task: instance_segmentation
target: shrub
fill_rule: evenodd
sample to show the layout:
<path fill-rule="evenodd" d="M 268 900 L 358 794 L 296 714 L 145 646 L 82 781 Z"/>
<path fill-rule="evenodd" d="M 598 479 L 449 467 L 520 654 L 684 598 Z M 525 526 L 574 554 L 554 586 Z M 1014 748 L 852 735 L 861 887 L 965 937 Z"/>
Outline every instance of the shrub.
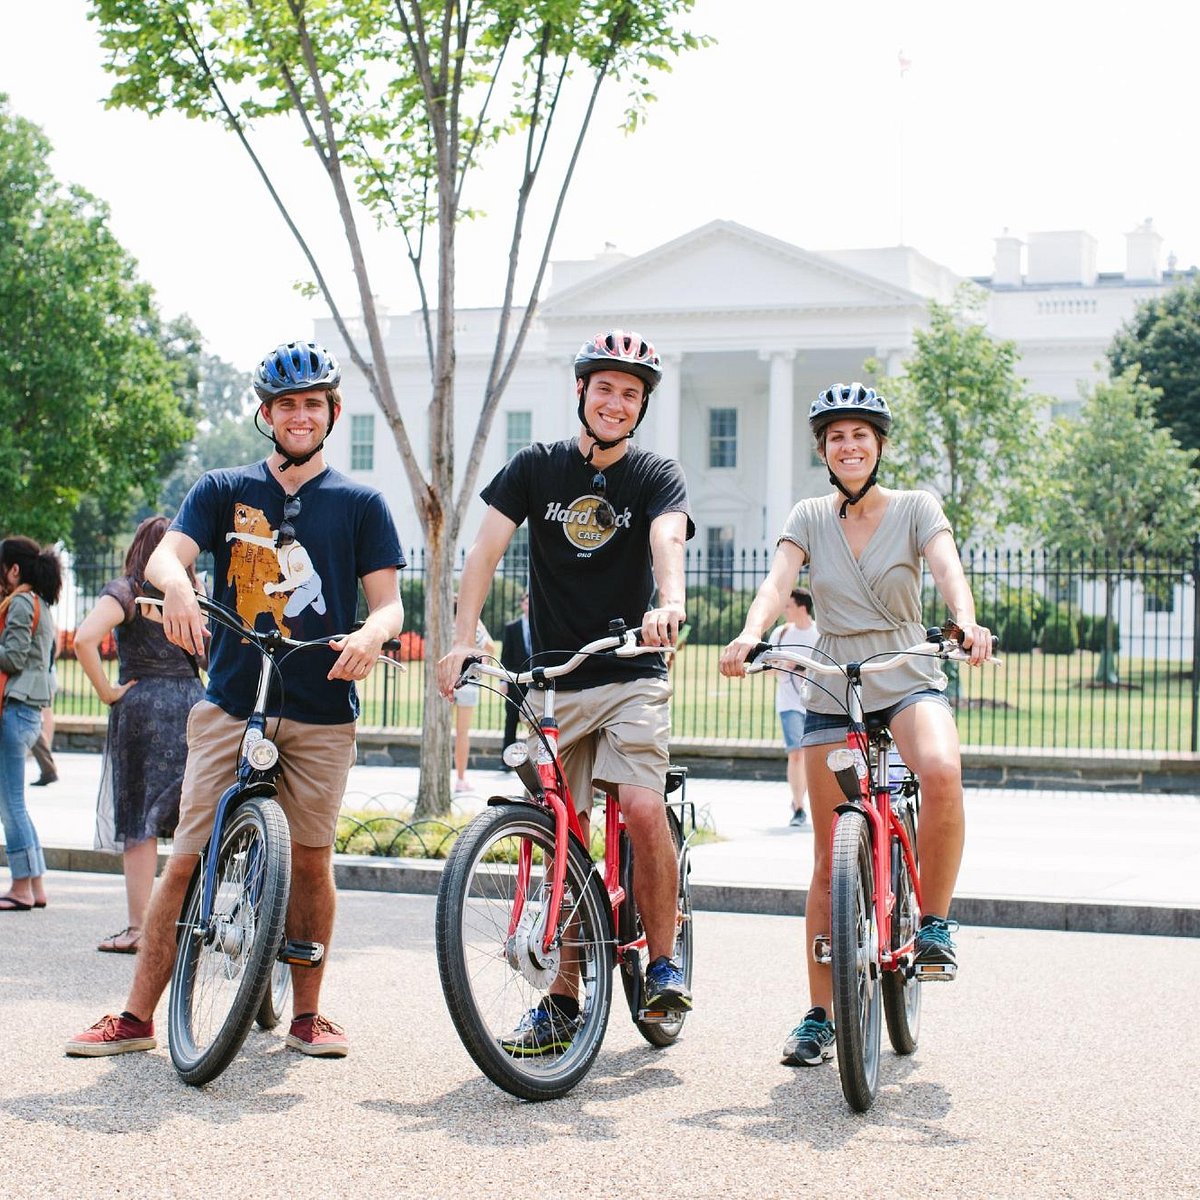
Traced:
<path fill-rule="evenodd" d="M 1032 650 L 1036 641 L 1032 624 L 1028 615 L 1019 609 L 1013 609 L 1008 611 L 999 632 L 1000 648 L 1004 651 L 1012 653 L 1024 653 Z"/>
<path fill-rule="evenodd" d="M 1084 615 L 1079 620 L 1079 642 L 1080 648 L 1095 652 L 1103 652 L 1106 648 L 1106 631 L 1111 624 L 1112 630 L 1112 651 L 1117 651 L 1120 646 L 1119 625 L 1108 617 Z"/>
<path fill-rule="evenodd" d="M 1079 643 L 1076 622 L 1066 608 L 1059 606 L 1049 612 L 1039 643 L 1044 654 L 1072 654 L 1078 649 Z"/>

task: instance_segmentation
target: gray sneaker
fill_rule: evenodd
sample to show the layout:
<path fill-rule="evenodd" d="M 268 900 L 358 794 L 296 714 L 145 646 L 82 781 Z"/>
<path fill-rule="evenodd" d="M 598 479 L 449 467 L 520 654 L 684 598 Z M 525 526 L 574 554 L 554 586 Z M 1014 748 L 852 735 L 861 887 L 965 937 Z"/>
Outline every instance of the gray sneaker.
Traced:
<path fill-rule="evenodd" d="M 579 1017 L 569 1017 L 563 1014 L 548 998 L 544 998 L 536 1007 L 526 1012 L 512 1033 L 500 1039 L 499 1044 L 505 1052 L 516 1057 L 534 1057 L 563 1052 L 569 1048 L 583 1023 Z"/>
<path fill-rule="evenodd" d="M 827 1019 L 825 1009 L 815 1006 L 808 1012 L 803 1020 L 785 1040 L 781 1060 L 784 1065 L 795 1066 L 817 1066 L 833 1057 L 835 1050 L 835 1033 L 833 1023 Z"/>

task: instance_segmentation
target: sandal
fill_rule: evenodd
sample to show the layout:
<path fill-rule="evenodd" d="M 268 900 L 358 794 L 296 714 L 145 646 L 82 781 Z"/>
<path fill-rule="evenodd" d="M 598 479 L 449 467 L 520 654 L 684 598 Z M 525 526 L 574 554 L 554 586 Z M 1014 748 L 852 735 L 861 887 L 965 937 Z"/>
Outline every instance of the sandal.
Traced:
<path fill-rule="evenodd" d="M 141 936 L 141 930 L 132 926 L 128 926 L 123 929 L 107 937 L 97 946 L 97 950 L 101 952 L 124 954 L 137 954 Z"/>
<path fill-rule="evenodd" d="M 0 912 L 30 912 L 35 906 L 34 904 L 25 902 L 11 895 L 0 896 Z"/>

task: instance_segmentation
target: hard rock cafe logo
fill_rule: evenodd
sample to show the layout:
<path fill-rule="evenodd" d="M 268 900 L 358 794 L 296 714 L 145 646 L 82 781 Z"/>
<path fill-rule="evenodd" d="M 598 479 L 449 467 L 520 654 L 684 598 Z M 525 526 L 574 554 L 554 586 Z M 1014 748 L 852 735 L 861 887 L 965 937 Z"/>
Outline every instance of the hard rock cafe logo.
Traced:
<path fill-rule="evenodd" d="M 607 543 L 618 529 L 628 528 L 633 515 L 628 508 L 615 514 L 615 521 L 608 528 L 603 528 L 596 519 L 596 511 L 606 503 L 597 496 L 588 494 L 579 497 L 565 506 L 553 500 L 547 505 L 543 520 L 560 523 L 568 541 L 579 550 L 592 551 Z"/>

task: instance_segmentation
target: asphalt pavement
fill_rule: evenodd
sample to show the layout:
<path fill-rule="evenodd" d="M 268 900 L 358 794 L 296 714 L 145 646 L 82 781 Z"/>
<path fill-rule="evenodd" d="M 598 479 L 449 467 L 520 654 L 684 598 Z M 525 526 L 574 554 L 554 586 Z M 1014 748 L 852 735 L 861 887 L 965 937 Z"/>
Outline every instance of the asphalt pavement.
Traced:
<path fill-rule="evenodd" d="M 1163 793 L 1059 791 L 976 788 L 967 790 L 967 843 L 952 914 L 965 924 L 1084 931 L 1200 936 L 1200 796 Z M 783 915 L 802 913 L 812 862 L 812 832 L 789 827 L 789 801 L 781 760 L 779 782 L 688 778 L 687 796 L 696 806 L 700 824 L 714 830 L 719 839 L 693 848 L 693 900 L 699 909 Z M 59 782 L 26 792 L 51 868 L 94 871 L 120 870 L 119 858 L 91 851 L 101 756 L 87 753 L 59 753 Z M 438 864 L 338 856 L 338 886 L 369 890 L 427 892 L 437 890 Z M 409 809 L 417 791 L 417 768 L 355 766 L 350 776 L 343 806 L 354 809 Z M 456 797 L 456 807 L 468 813 L 494 794 L 512 794 L 515 778 L 500 771 L 474 771 L 471 793 Z"/>
<path fill-rule="evenodd" d="M 455 1035 L 440 989 L 434 948 L 432 896 L 343 891 L 321 1006 L 348 1030 L 352 1050 L 346 1060 L 312 1060 L 284 1048 L 283 1030 L 252 1033 L 226 1074 L 201 1090 L 180 1083 L 167 1056 L 166 1001 L 157 1012 L 158 1049 L 104 1060 L 66 1058 L 62 1046 L 70 1036 L 122 1003 L 136 959 L 95 952 L 97 938 L 123 923 L 123 888 L 119 876 L 53 871 L 47 881 L 48 909 L 0 918 L 0 1177 L 14 1198 L 265 1198 L 608 1200 L 625 1195 L 684 1200 L 881 1197 L 897 1200 L 1080 1200 L 1196 1197 L 1200 1166 L 1195 1114 L 1200 1110 L 1199 940 L 966 927 L 957 936 L 961 969 L 956 983 L 925 986 L 917 1053 L 900 1059 L 884 1046 L 877 1103 L 865 1116 L 850 1112 L 841 1095 L 835 1062 L 804 1071 L 780 1065 L 779 1046 L 804 1009 L 801 923 L 794 917 L 699 912 L 695 917 L 695 1009 L 675 1047 L 655 1051 L 633 1029 L 619 986 L 605 1040 L 591 1073 L 564 1099 L 541 1104 L 518 1103 L 483 1078 Z"/>

